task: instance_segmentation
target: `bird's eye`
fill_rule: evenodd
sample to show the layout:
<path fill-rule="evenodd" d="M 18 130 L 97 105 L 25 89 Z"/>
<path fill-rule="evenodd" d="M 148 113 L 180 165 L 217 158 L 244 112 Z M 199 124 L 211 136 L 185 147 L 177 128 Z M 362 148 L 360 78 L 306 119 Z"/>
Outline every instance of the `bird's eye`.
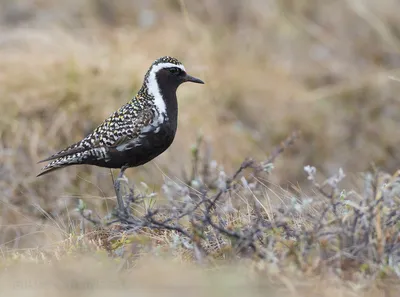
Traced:
<path fill-rule="evenodd" d="M 173 68 L 169 68 L 170 73 L 175 74 L 179 74 L 181 71 L 181 69 L 177 67 L 171 67 Z"/>

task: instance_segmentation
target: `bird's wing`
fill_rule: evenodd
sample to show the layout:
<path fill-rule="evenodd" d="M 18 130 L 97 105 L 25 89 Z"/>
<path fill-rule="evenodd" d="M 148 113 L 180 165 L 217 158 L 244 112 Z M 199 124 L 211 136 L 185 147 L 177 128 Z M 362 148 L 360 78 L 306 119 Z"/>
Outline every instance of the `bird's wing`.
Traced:
<path fill-rule="evenodd" d="M 39 163 L 57 159 L 91 150 L 97 148 L 106 148 L 117 147 L 130 142 L 139 136 L 143 132 L 147 131 L 142 131 L 144 127 L 150 127 L 154 117 L 154 114 L 150 108 L 146 108 L 141 110 L 134 110 L 128 103 L 115 112 L 91 133 L 80 141 L 68 147 L 45 159 L 38 162 Z M 145 128 L 145 130 L 150 128 Z"/>

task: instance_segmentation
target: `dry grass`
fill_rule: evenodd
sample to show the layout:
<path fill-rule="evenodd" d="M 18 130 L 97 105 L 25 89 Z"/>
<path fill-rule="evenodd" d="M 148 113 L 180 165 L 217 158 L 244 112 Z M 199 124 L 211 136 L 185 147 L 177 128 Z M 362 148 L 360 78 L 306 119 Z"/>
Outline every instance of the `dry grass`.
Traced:
<path fill-rule="evenodd" d="M 114 273 L 119 265 L 107 259 L 92 256 L 84 258 L 66 258 L 56 264 L 15 264 L 8 269 L 6 273 L 2 273 L 0 281 L 3 294 L 18 294 L 17 296 L 126 296 L 138 295 L 143 296 L 203 296 L 282 296 L 327 296 L 376 296 L 391 296 L 384 293 L 394 294 L 396 287 L 383 289 L 380 284 L 372 285 L 371 289 L 365 290 L 363 282 L 352 288 L 339 285 L 341 281 L 333 278 L 329 280 L 323 280 L 312 278 L 294 280 L 275 273 L 259 273 L 260 267 L 246 263 L 223 266 L 217 269 L 203 269 L 190 264 L 180 263 L 169 258 L 142 259 L 132 271 L 122 274 Z M 253 276 L 259 274 L 258 278 Z"/>
<path fill-rule="evenodd" d="M 212 147 L 211 157 L 224 167 L 225 173 L 233 172 L 248 155 L 261 160 L 294 129 L 301 129 L 302 137 L 275 162 L 273 174 L 268 177 L 268 193 L 274 202 L 283 200 L 289 196 L 308 197 L 311 192 L 303 166 L 316 165 L 322 178 L 332 176 L 341 166 L 347 174 L 343 188 L 362 192 L 360 175 L 374 164 L 389 173 L 400 168 L 397 136 L 400 82 L 400 25 L 397 0 L 355 0 L 325 1 L 321 0 L 243 1 L 189 0 L 147 1 L 59 0 L 15 1 L 0 0 L 0 7 L 0 233 L 0 242 L 5 254 L 3 261 L 13 255 L 14 249 L 39 248 L 40 252 L 54 254 L 54 245 L 79 234 L 80 215 L 74 209 L 77 197 L 83 199 L 90 208 L 101 214 L 107 213 L 116 205 L 109 170 L 77 166 L 40 178 L 35 177 L 40 168 L 37 161 L 82 137 L 134 94 L 142 82 L 143 75 L 153 60 L 166 54 L 178 57 L 193 74 L 207 82 L 204 86 L 183 86 L 178 91 L 180 114 L 177 138 L 171 148 L 152 163 L 126 172 L 138 191 L 162 193 L 159 188 L 168 180 L 184 180 L 183 170 L 190 171 L 191 148 L 200 133 Z M 92 281 L 106 276 L 112 279 L 106 268 L 96 270 L 72 261 L 70 267 L 81 273 L 69 274 L 67 278 Z M 35 265 L 24 272 L 28 279 L 35 276 L 38 269 L 58 280 L 66 274 L 49 266 L 40 269 Z M 234 282 L 243 277 L 234 274 L 231 278 L 219 272 L 221 291 L 225 282 Z M 185 277 L 186 269 L 174 269 L 170 277 Z M 7 283 L 20 273 L 17 266 L 5 278 Z M 334 282 L 325 296 L 341 293 Z M 254 295 L 267 293 L 245 280 L 244 284 L 256 289 Z M 324 283 L 309 279 L 310 286 L 322 287 Z M 143 279 L 154 272 L 138 269 Z M 38 289 L 23 293 L 32 296 L 41 293 Z M 200 282 L 207 283 L 207 275 L 199 276 Z M 91 292 L 97 295 L 106 294 L 95 289 Z M 221 294 L 241 294 L 240 290 Z"/>

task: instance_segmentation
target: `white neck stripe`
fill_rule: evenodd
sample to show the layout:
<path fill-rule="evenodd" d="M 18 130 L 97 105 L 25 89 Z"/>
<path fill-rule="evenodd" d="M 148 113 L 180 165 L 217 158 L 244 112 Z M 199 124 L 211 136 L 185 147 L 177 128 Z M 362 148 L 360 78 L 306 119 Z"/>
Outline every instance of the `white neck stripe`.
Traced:
<path fill-rule="evenodd" d="M 184 66 L 180 64 L 178 65 L 171 63 L 159 63 L 159 64 L 152 66 L 152 67 L 149 73 L 146 83 L 148 90 L 149 94 L 150 94 L 154 97 L 155 101 L 155 105 L 158 110 L 160 114 L 165 113 L 166 113 L 166 106 L 161 94 L 156 77 L 156 73 L 161 69 L 175 67 L 179 68 L 184 71 L 186 71 L 185 70 Z"/>

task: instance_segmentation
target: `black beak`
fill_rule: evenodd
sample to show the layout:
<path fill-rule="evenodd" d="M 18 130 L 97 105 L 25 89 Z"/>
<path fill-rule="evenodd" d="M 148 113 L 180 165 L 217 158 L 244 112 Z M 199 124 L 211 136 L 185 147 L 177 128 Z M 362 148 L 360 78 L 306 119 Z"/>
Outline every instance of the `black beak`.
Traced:
<path fill-rule="evenodd" d="M 204 82 L 203 81 L 199 79 L 194 77 L 187 74 L 186 75 L 184 78 L 184 81 L 187 82 L 191 82 L 195 83 L 204 84 Z"/>

